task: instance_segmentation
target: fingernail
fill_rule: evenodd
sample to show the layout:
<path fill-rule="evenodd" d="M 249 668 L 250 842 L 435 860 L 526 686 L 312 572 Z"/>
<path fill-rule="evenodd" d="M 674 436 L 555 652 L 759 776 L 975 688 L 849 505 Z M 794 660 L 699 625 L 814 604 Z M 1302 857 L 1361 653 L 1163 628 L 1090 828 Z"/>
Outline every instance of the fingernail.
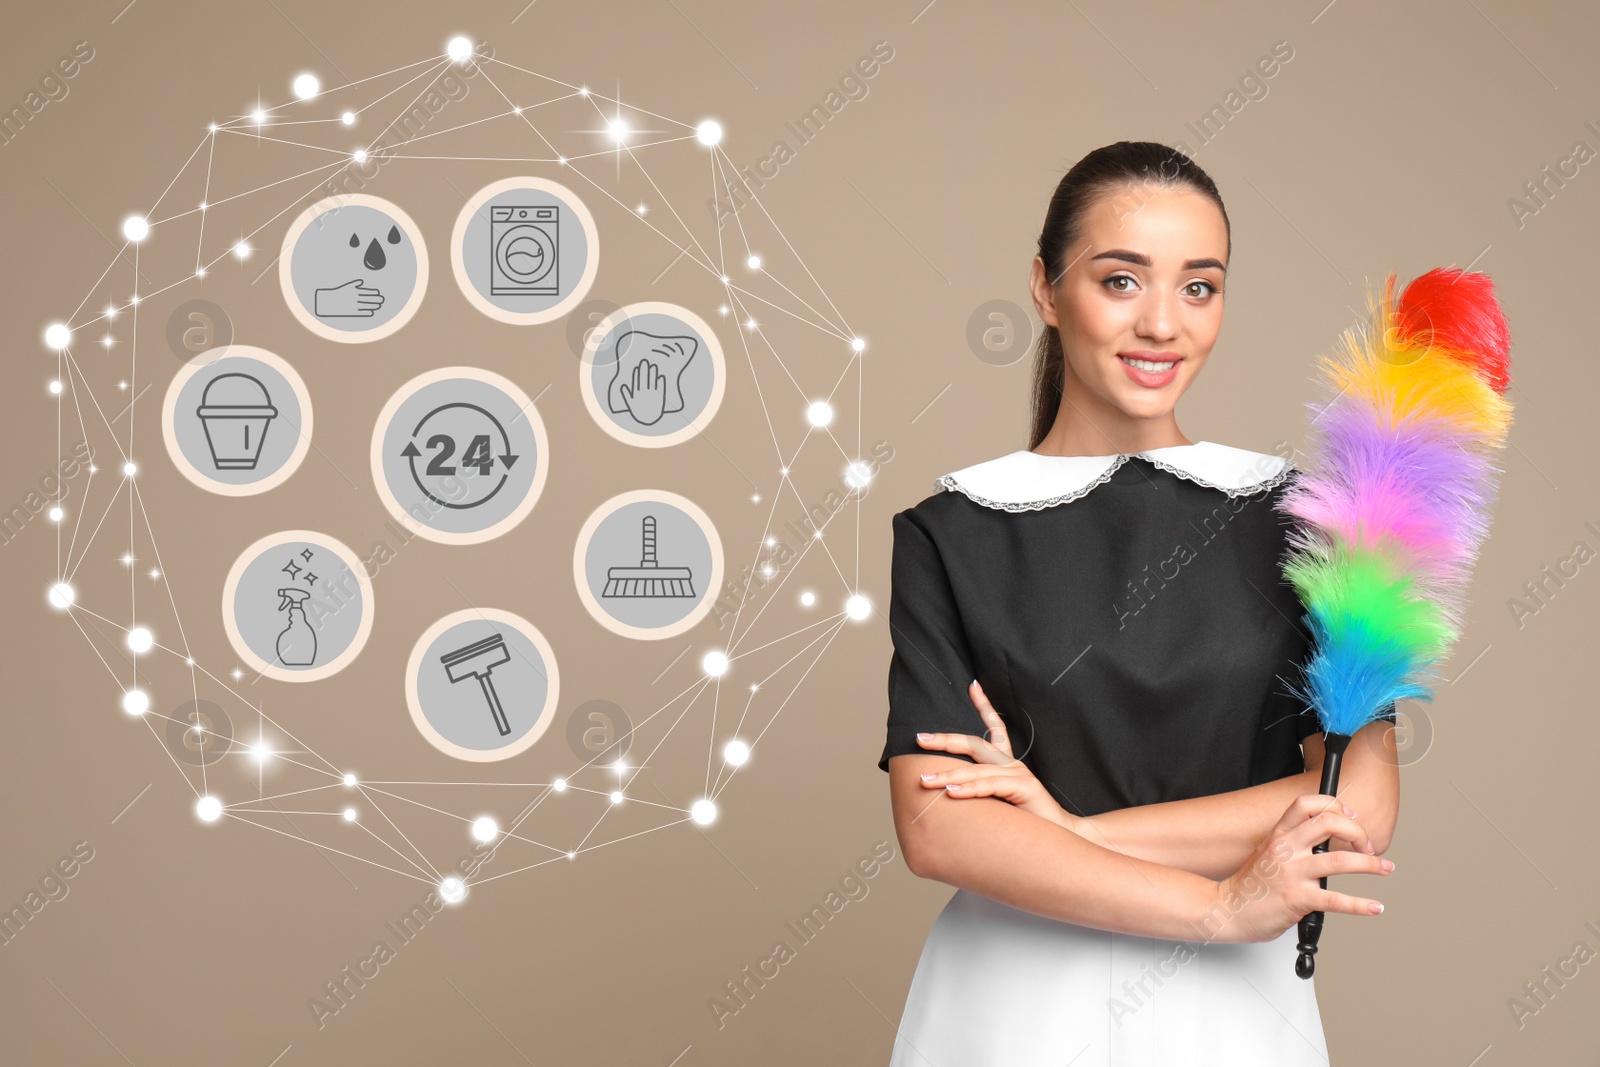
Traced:
<path fill-rule="evenodd" d="M 1393 861 L 1386 859 L 1381 860 L 1381 864 L 1386 871 L 1392 871 L 1396 865 Z"/>
<path fill-rule="evenodd" d="M 1343 805 L 1343 809 L 1347 817 L 1352 817 L 1356 814 L 1354 809 L 1347 805 Z"/>
<path fill-rule="evenodd" d="M 916 735 L 918 741 L 925 740 L 931 736 L 931 733 L 921 732 Z"/>
<path fill-rule="evenodd" d="M 969 688 L 973 686 L 977 686 L 979 684 L 976 677 L 969 682 Z"/>
<path fill-rule="evenodd" d="M 960 787 L 960 783 L 948 783 L 945 788 L 949 791 L 957 791 Z"/>
<path fill-rule="evenodd" d="M 923 782 L 931 782 L 937 777 L 937 773 L 925 773 L 920 776 Z"/>
<path fill-rule="evenodd" d="M 1381 914 L 1384 910 L 1384 905 L 1380 902 L 1373 901 L 1369 908 L 1372 914 Z"/>

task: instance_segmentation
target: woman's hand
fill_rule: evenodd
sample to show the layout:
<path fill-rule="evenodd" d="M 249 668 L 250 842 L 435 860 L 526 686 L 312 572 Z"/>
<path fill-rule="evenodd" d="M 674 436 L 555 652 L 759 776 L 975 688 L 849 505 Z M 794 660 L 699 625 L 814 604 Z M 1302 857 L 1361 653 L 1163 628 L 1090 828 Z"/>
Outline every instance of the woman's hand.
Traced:
<path fill-rule="evenodd" d="M 1065 811 L 1026 765 L 1013 756 L 1006 726 L 974 679 L 969 686 L 969 695 L 987 727 L 988 740 L 967 733 L 940 733 L 918 734 L 918 742 L 923 748 L 971 756 L 978 763 L 922 775 L 922 784 L 928 789 L 944 789 L 948 796 L 959 798 L 994 796 L 1075 832 L 1081 819 Z"/>
<path fill-rule="evenodd" d="M 1348 873 L 1387 874 L 1395 868 L 1393 862 L 1376 855 L 1366 830 L 1351 817 L 1356 813 L 1335 798 L 1317 792 L 1298 796 L 1286 810 L 1282 819 L 1236 872 L 1218 883 L 1218 902 L 1203 922 L 1207 933 L 1224 942 L 1260 942 L 1273 940 L 1312 911 L 1335 912 L 1369 916 L 1382 913 L 1380 902 L 1321 888 L 1319 878 Z M 1329 838 L 1348 841 L 1351 851 L 1335 850 L 1319 853 L 1311 851 L 1319 842 Z"/>

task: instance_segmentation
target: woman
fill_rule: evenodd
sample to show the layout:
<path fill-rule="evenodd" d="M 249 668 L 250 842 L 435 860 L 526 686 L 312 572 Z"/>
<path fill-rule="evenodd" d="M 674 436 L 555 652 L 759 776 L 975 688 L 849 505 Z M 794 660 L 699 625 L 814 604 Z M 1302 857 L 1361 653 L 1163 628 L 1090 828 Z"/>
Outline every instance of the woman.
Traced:
<path fill-rule="evenodd" d="M 1313 982 L 1294 975 L 1298 919 L 1314 910 L 1373 916 L 1381 903 L 1320 887 L 1325 875 L 1386 873 L 1399 796 L 1392 730 L 1374 722 L 1348 750 L 1338 799 L 1318 795 L 1323 747 L 1317 720 L 1285 687 L 1308 649 L 1300 602 L 1278 572 L 1288 521 L 1272 508 L 1294 468 L 1287 458 L 1183 435 L 1173 409 L 1206 363 L 1220 330 L 1231 235 L 1214 182 L 1187 156 L 1154 142 L 1123 142 L 1091 152 L 1065 175 L 1052 197 L 1032 269 L 1031 291 L 1042 322 L 1030 447 L 943 475 L 938 493 L 894 516 L 888 738 L 879 766 L 889 772 L 896 832 L 912 872 L 958 887 L 927 938 L 894 1047 L 893 1067 L 1292 1065 L 1328 1062 Z"/>

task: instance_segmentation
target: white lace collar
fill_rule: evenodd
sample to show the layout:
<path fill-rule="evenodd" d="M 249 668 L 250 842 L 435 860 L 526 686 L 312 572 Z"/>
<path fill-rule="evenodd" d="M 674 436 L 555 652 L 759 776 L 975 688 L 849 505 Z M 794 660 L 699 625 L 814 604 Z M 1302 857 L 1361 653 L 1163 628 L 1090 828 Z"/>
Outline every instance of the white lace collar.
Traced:
<path fill-rule="evenodd" d="M 1138 456 L 1165 471 L 1233 497 L 1269 489 L 1284 481 L 1295 466 L 1287 457 L 1257 452 L 1204 440 L 1187 445 L 1162 447 L 1134 453 L 1069 457 L 1045 455 L 1023 449 L 942 475 L 936 481 L 937 486 L 962 493 L 981 505 L 1007 511 L 1037 510 L 1078 499 L 1106 480 L 1132 456 Z"/>

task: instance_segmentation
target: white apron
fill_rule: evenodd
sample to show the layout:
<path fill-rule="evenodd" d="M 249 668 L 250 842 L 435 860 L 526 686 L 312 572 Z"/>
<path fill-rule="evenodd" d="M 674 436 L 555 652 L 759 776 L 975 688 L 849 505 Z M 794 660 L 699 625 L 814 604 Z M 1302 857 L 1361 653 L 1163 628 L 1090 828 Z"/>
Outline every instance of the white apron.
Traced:
<path fill-rule="evenodd" d="M 1271 943 L 1214 943 L 1154 939 L 1108 932 L 1038 916 L 964 890 L 957 890 L 931 929 L 909 991 L 889 1067 L 1325 1067 L 1329 1062 L 1313 980 L 1294 974 L 1298 928 L 1293 925 Z"/>

